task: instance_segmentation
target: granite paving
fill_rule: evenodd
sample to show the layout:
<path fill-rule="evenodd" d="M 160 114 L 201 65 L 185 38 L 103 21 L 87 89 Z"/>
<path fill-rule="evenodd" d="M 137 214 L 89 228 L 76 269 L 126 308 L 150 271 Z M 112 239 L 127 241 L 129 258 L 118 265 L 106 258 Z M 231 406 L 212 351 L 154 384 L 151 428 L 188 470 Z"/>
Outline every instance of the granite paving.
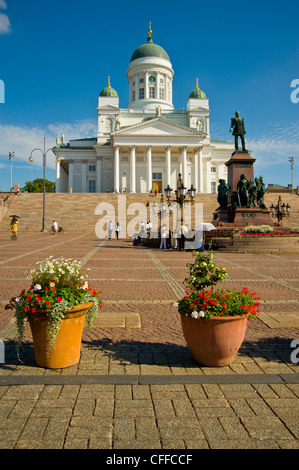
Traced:
<path fill-rule="evenodd" d="M 44 233 L 20 234 L 15 242 L 0 233 L 0 338 L 5 344 L 5 360 L 0 365 L 0 449 L 158 449 L 178 449 L 191 451 L 197 449 L 299 449 L 299 378 L 298 374 L 299 344 L 299 255 L 278 254 L 214 253 L 215 263 L 227 268 L 229 275 L 221 287 L 234 289 L 247 286 L 262 298 L 259 317 L 248 322 L 245 339 L 233 363 L 222 368 L 204 367 L 195 362 L 183 338 L 178 312 L 172 305 L 184 292 L 183 281 L 187 274 L 186 263 L 192 261 L 192 253 L 133 246 L 131 239 L 100 240 L 91 232 L 70 232 L 61 236 Z M 4 308 L 9 298 L 31 284 L 25 273 L 49 255 L 79 259 L 88 271 L 90 285 L 102 291 L 103 306 L 91 330 L 83 333 L 80 364 L 64 369 L 51 370 L 38 367 L 35 363 L 30 328 L 26 325 L 20 363 L 15 352 L 16 327 L 14 313 Z"/>

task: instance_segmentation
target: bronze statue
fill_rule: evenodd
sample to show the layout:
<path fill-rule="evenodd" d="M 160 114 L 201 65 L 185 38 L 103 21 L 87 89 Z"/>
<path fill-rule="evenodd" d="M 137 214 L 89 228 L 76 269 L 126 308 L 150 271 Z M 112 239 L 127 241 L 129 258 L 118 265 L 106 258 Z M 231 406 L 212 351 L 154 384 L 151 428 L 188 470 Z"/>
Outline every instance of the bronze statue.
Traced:
<path fill-rule="evenodd" d="M 249 187 L 248 185 L 249 200 L 250 206 L 257 207 L 256 205 L 257 199 L 257 193 L 258 189 L 256 185 L 250 179 Z"/>
<path fill-rule="evenodd" d="M 241 139 L 242 145 L 242 151 L 243 151 L 247 152 L 246 148 L 245 137 L 246 131 L 244 123 L 244 118 L 241 118 L 238 111 L 236 111 L 235 114 L 236 118 L 231 118 L 231 127 L 229 131 L 230 133 L 231 131 L 233 136 L 234 134 L 235 144 L 235 150 L 237 151 L 239 150 L 238 143 L 238 137 L 242 138 Z"/>
<path fill-rule="evenodd" d="M 218 192 L 217 200 L 219 204 L 219 206 L 217 209 L 217 210 L 227 208 L 228 204 L 228 194 L 227 194 L 230 188 L 224 179 L 219 179 Z"/>
<path fill-rule="evenodd" d="M 248 190 L 250 182 L 249 183 L 245 175 L 246 174 L 241 174 L 240 179 L 237 186 L 238 200 L 240 208 L 241 207 L 245 207 L 249 208 L 250 207 L 250 203 L 249 194 Z"/>
<path fill-rule="evenodd" d="M 266 191 L 265 185 L 263 181 L 263 177 L 261 175 L 259 178 L 255 177 L 255 181 L 257 188 L 257 197 L 256 197 L 258 205 L 261 209 L 266 209 L 266 206 L 264 202 L 264 195 Z"/>

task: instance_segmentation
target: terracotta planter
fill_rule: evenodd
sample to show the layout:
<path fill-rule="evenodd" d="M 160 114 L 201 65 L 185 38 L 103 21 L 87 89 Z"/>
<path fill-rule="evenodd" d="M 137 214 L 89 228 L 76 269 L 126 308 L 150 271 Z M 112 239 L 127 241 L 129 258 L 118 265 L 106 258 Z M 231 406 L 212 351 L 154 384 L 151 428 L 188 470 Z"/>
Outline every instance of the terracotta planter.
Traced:
<path fill-rule="evenodd" d="M 180 314 L 183 333 L 188 346 L 192 353 L 195 361 L 203 365 L 218 367 L 225 366 L 232 363 L 244 339 L 248 320 L 248 314 L 244 315 L 227 317 L 213 317 L 209 319 L 196 319 Z"/>
<path fill-rule="evenodd" d="M 81 343 L 85 319 L 88 309 L 94 304 L 91 302 L 75 306 L 72 311 L 67 313 L 62 320 L 55 342 L 51 348 L 47 353 L 48 337 L 48 320 L 46 311 L 39 311 L 34 314 L 28 315 L 31 330 L 33 339 L 35 359 L 37 365 L 47 368 L 63 368 L 78 364 L 80 357 Z"/>

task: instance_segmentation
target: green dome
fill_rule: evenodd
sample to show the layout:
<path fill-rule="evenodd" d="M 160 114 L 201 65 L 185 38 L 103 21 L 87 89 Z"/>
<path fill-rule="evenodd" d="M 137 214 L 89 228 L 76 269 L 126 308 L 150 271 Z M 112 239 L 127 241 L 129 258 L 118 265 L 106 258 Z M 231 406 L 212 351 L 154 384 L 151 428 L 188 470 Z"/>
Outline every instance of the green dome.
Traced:
<path fill-rule="evenodd" d="M 146 43 L 138 47 L 134 52 L 131 58 L 130 62 L 131 62 L 137 59 L 147 57 L 156 57 L 166 59 L 166 60 L 170 61 L 170 59 L 167 53 L 162 47 L 158 45 L 153 43 L 153 41 L 151 37 L 149 37 Z"/>
<path fill-rule="evenodd" d="M 101 91 L 100 96 L 105 97 L 118 97 L 118 94 L 115 89 L 113 89 L 110 85 L 110 77 L 108 81 L 108 86 L 106 87 Z"/>
<path fill-rule="evenodd" d="M 189 94 L 189 98 L 196 99 L 206 99 L 206 95 L 203 91 L 199 89 L 198 83 L 198 79 L 197 78 L 196 88 Z"/>

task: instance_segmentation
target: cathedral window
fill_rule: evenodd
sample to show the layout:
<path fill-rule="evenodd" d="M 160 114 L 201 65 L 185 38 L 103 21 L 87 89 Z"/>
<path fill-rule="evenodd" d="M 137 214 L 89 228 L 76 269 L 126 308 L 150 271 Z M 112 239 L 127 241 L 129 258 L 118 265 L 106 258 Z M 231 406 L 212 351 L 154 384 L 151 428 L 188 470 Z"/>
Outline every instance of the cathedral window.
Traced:
<path fill-rule="evenodd" d="M 132 101 L 135 101 L 135 89 L 132 93 Z"/>
<path fill-rule="evenodd" d="M 144 99 L 144 88 L 140 88 L 139 91 L 139 99 Z"/>
<path fill-rule="evenodd" d="M 155 98 L 155 88 L 153 87 L 149 87 L 149 98 Z"/>
<path fill-rule="evenodd" d="M 144 79 L 142 78 L 140 78 L 139 83 L 143 83 L 144 81 Z"/>
<path fill-rule="evenodd" d="M 163 100 L 165 99 L 165 95 L 164 88 L 161 88 L 160 86 L 159 91 L 159 99 Z"/>

